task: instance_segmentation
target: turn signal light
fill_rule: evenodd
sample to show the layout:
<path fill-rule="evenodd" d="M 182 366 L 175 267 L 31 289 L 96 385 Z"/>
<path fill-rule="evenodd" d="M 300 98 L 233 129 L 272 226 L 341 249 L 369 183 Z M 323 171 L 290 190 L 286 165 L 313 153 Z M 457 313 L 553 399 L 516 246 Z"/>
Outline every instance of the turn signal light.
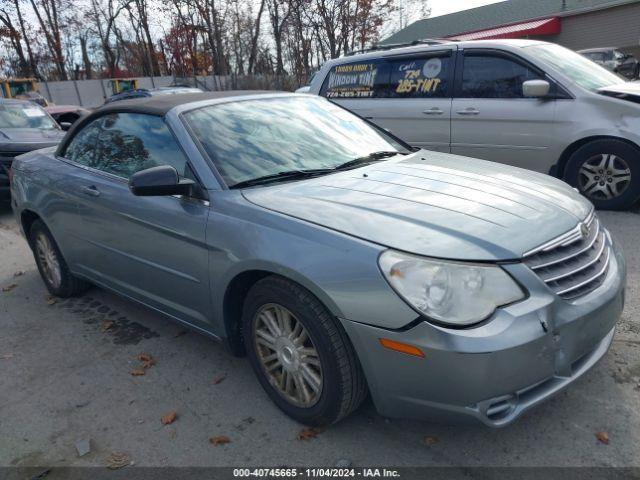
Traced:
<path fill-rule="evenodd" d="M 412 345 L 407 344 L 384 338 L 379 339 L 381 345 L 385 348 L 396 351 L 402 353 L 414 356 L 421 358 L 425 357 L 424 353 L 418 348 Z"/>

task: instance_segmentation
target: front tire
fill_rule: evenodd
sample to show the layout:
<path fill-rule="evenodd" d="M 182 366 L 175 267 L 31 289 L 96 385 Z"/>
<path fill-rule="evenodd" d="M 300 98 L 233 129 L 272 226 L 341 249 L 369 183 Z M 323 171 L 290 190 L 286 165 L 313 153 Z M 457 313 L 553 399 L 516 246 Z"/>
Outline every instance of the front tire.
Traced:
<path fill-rule="evenodd" d="M 58 297 L 65 298 L 78 295 L 90 288 L 88 283 L 72 275 L 62 254 L 52 234 L 42 221 L 37 220 L 32 223 L 29 233 L 29 238 L 30 242 L 38 269 L 48 291 L 53 295 Z"/>
<path fill-rule="evenodd" d="M 631 207 L 640 197 L 640 150 L 632 145 L 623 141 L 610 139 L 592 141 L 578 148 L 569 158 L 565 172 L 564 179 L 571 185 L 575 187 L 599 209 L 620 210 L 625 210 Z"/>
<path fill-rule="evenodd" d="M 313 426 L 322 426 L 337 422 L 355 410 L 366 397 L 367 389 L 363 373 L 351 343 L 342 328 L 320 302 L 308 291 L 300 286 L 281 277 L 271 276 L 256 283 L 249 292 L 245 300 L 242 317 L 245 346 L 252 366 L 262 386 L 277 406 L 286 414 L 301 423 Z"/>

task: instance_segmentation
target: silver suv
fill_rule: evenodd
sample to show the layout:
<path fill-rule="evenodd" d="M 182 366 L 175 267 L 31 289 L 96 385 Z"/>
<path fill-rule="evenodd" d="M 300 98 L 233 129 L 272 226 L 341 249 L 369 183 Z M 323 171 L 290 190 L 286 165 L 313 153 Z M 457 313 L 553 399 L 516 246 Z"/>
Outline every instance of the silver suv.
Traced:
<path fill-rule="evenodd" d="M 575 52 L 555 44 L 524 40 L 492 40 L 488 41 L 440 42 L 368 52 L 329 61 L 313 79 L 309 92 L 328 98 L 397 135 L 417 147 L 496 161 L 554 175 L 575 186 L 599 208 L 626 209 L 640 198 L 640 83 L 628 82 Z"/>

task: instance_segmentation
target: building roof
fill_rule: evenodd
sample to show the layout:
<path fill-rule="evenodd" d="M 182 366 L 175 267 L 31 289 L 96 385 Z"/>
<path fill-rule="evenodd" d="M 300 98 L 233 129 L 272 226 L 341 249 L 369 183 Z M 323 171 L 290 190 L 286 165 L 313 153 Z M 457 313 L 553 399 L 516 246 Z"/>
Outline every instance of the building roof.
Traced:
<path fill-rule="evenodd" d="M 440 38 L 468 32 L 540 18 L 558 15 L 562 16 L 569 15 L 636 2 L 640 0 L 508 0 L 497 3 L 449 14 L 417 21 L 379 43 L 384 44 L 405 43 L 424 38 Z"/>

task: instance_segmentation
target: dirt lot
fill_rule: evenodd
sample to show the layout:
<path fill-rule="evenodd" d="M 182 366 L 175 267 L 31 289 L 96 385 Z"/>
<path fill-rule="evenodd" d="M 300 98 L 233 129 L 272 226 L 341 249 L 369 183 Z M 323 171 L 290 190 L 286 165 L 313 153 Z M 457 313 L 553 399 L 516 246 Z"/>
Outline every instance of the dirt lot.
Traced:
<path fill-rule="evenodd" d="M 521 418 L 514 426 L 499 430 L 384 419 L 369 402 L 350 418 L 307 440 L 297 439 L 302 426 L 288 419 L 272 404 L 255 379 L 247 361 L 229 356 L 220 345 L 105 291 L 93 288 L 81 299 L 49 301 L 31 255 L 6 205 L 0 208 L 0 287 L 7 291 L 0 292 L 0 466 L 62 466 L 105 465 L 112 452 L 124 452 L 136 465 L 160 466 L 333 465 L 342 460 L 355 466 L 382 465 L 409 466 L 435 465 L 444 466 L 640 466 L 640 232 L 640 210 L 628 213 L 600 212 L 601 219 L 623 245 L 629 264 L 627 304 L 610 353 L 588 374 L 558 396 Z M 129 373 L 140 366 L 137 356 L 145 351 L 158 362 L 139 377 Z M 89 438 L 91 451 L 80 458 L 76 451 L 76 441 Z M 174 409 L 178 418 L 169 425 L 161 425 L 161 417 Z M 208 439 L 224 434 L 231 442 L 215 447 Z M 596 440 L 596 432 L 607 432 L 609 445 Z"/>

